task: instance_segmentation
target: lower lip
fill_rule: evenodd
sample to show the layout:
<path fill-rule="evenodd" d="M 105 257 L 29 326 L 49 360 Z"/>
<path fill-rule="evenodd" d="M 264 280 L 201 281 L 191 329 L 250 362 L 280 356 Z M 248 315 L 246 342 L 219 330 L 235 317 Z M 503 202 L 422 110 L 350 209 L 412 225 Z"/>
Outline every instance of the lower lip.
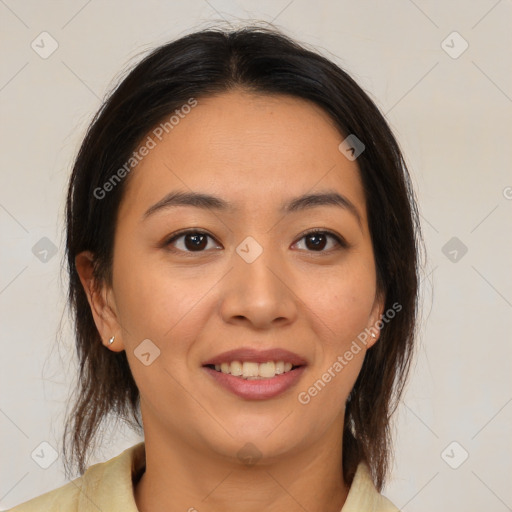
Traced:
<path fill-rule="evenodd" d="M 208 367 L 203 367 L 219 384 L 239 397 L 249 400 L 262 400 L 272 398 L 283 393 L 297 383 L 306 368 L 304 365 L 295 369 L 271 378 L 250 380 L 217 371 Z"/>

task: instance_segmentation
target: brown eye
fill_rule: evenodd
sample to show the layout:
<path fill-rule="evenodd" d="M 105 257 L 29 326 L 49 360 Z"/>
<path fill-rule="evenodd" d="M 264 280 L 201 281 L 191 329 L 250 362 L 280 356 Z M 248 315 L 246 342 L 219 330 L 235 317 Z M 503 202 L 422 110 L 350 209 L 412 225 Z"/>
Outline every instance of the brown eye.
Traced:
<path fill-rule="evenodd" d="M 305 237 L 306 241 L 306 248 L 313 250 L 323 250 L 327 243 L 327 238 L 325 234 L 313 233 Z"/>
<path fill-rule="evenodd" d="M 306 250 L 316 252 L 329 252 L 333 247 L 324 250 L 329 244 L 329 239 L 334 240 L 334 250 L 336 247 L 347 247 L 347 245 L 343 239 L 337 235 L 329 231 L 315 230 L 304 234 L 300 240 L 306 240 L 305 247 L 306 245 Z"/>
<path fill-rule="evenodd" d="M 213 239 L 208 233 L 201 231 L 193 230 L 189 230 L 172 236 L 166 243 L 165 245 L 174 245 L 178 251 L 187 252 L 204 252 L 208 245 L 208 239 Z M 175 244 L 179 239 L 183 239 L 182 244 Z"/>
<path fill-rule="evenodd" d="M 208 249 L 208 239 L 214 240 L 212 236 L 203 231 L 193 230 L 187 230 L 173 235 L 165 242 L 165 246 L 173 246 L 173 251 L 185 253 L 204 252 Z M 305 246 L 305 250 L 309 252 L 329 252 L 337 248 L 348 247 L 347 243 L 339 236 L 329 231 L 321 230 L 315 230 L 304 234 L 300 240 L 306 240 Z M 331 246 L 329 246 L 329 240 L 331 240 Z"/>

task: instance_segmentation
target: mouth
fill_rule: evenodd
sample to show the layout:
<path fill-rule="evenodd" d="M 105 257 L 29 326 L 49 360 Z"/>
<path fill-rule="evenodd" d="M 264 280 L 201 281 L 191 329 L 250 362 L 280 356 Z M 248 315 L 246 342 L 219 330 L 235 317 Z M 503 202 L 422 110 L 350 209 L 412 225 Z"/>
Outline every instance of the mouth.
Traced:
<path fill-rule="evenodd" d="M 203 367 L 207 367 L 213 370 L 245 379 L 258 378 L 272 378 L 277 375 L 281 375 L 294 370 L 307 364 L 306 360 L 297 354 L 284 349 L 279 348 L 264 350 L 258 350 L 251 348 L 241 348 L 221 353 L 208 360 L 203 363 Z"/>
<path fill-rule="evenodd" d="M 203 366 L 220 373 L 226 374 L 247 380 L 257 380 L 273 378 L 278 375 L 282 375 L 288 373 L 306 365 L 294 365 L 290 362 L 278 361 L 268 361 L 264 363 L 259 363 L 252 361 L 240 362 L 242 361 L 233 361 L 219 364 L 208 364 Z"/>
<path fill-rule="evenodd" d="M 243 348 L 222 353 L 204 362 L 202 366 L 209 376 L 224 389 L 246 400 L 262 400 L 271 398 L 281 394 L 298 383 L 307 366 L 307 361 L 298 355 L 283 349 L 277 349 L 258 351 L 248 348 Z"/>

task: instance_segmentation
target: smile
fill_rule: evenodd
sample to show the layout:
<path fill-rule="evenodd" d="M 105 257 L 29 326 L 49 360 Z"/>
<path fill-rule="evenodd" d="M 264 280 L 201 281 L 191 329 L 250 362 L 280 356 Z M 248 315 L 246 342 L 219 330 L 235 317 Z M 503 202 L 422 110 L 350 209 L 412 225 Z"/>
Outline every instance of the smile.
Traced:
<path fill-rule="evenodd" d="M 242 375 L 236 376 L 229 373 L 225 373 L 221 370 L 216 370 L 214 365 L 207 365 L 202 367 L 212 380 L 222 388 L 237 396 L 246 400 L 264 400 L 272 398 L 282 394 L 297 384 L 306 368 L 306 366 L 300 366 L 294 367 L 280 374 L 276 373 L 275 368 L 271 371 L 275 376 L 265 377 L 258 375 L 250 375 L 246 376 Z M 266 365 L 269 363 L 254 363 L 248 362 L 248 369 L 249 373 L 256 373 L 252 365 L 257 365 L 259 374 L 259 368 L 262 364 Z M 242 366 L 242 373 L 244 369 L 246 362 Z M 267 368 L 269 373 L 271 368 Z M 263 371 L 265 374 L 265 367 Z"/>
<path fill-rule="evenodd" d="M 270 361 L 263 363 L 252 362 L 248 361 L 244 362 L 236 361 L 232 361 L 231 363 L 227 362 L 207 366 L 220 372 L 245 379 L 256 379 L 271 378 L 291 371 L 294 367 L 291 363 L 282 361 Z"/>

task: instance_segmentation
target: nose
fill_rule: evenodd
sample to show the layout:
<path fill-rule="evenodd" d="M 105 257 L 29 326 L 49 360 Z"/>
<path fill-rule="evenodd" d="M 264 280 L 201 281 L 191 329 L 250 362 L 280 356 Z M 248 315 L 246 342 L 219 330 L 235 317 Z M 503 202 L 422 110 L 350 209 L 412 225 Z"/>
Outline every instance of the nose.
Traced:
<path fill-rule="evenodd" d="M 282 325 L 294 322 L 298 313 L 297 302 L 298 298 L 294 290 L 293 279 L 290 269 L 287 269 L 281 258 L 271 257 L 270 251 L 264 249 L 258 258 L 250 263 L 246 261 L 235 252 L 233 256 L 233 268 L 222 282 L 221 295 L 221 315 L 226 323 L 246 323 L 256 329 L 267 329 L 278 323 Z"/>

